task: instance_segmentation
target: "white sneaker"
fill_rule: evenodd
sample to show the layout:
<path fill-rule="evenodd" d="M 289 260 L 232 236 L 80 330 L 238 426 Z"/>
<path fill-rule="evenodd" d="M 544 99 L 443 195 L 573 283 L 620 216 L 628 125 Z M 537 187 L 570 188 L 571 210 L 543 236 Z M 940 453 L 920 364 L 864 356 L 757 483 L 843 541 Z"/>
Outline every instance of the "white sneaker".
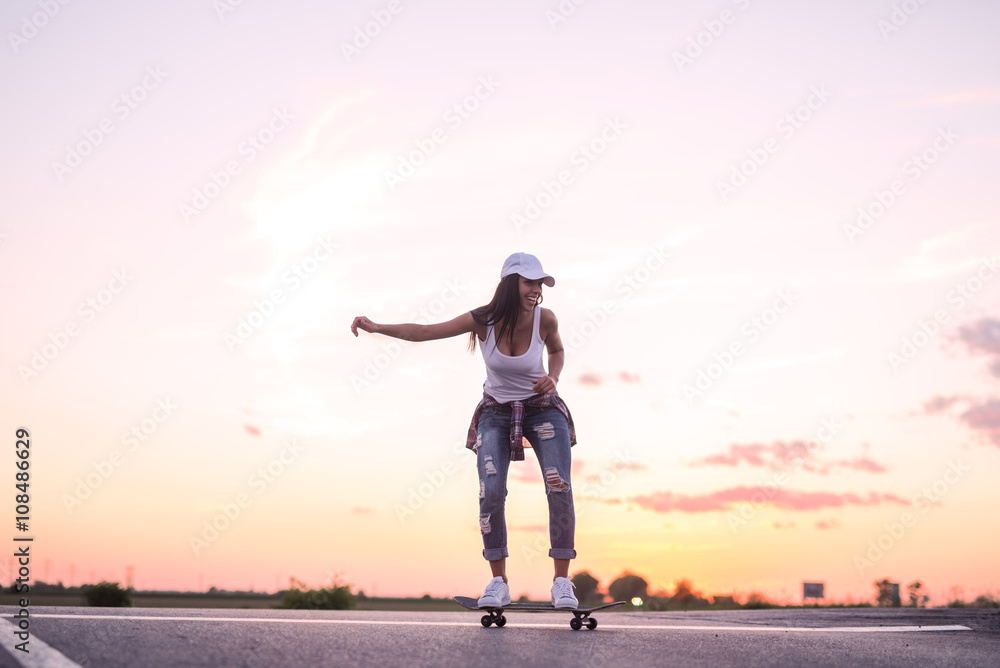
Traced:
<path fill-rule="evenodd" d="M 502 576 L 495 576 L 487 586 L 483 594 L 478 600 L 478 605 L 480 608 L 491 607 L 501 607 L 509 605 L 511 601 L 508 586 L 503 580 Z"/>
<path fill-rule="evenodd" d="M 573 592 L 575 586 L 570 579 L 563 577 L 557 577 L 554 582 L 551 591 L 552 603 L 553 607 L 563 609 L 578 609 L 579 603 Z"/>

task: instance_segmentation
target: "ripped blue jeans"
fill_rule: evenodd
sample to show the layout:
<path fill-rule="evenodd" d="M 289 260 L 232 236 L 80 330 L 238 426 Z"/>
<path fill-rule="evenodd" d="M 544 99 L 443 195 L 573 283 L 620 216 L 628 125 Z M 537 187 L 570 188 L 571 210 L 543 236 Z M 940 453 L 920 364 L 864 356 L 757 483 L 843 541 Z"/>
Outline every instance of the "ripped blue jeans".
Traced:
<path fill-rule="evenodd" d="M 558 559 L 572 559 L 577 556 L 574 547 L 575 517 L 571 483 L 571 449 L 567 420 L 557 408 L 526 408 L 522 424 L 524 437 L 529 441 L 542 471 L 549 511 L 550 557 Z M 483 556 L 491 562 L 508 556 L 506 523 L 504 511 L 510 451 L 510 429 L 511 411 L 509 405 L 502 408 L 487 408 L 482 411 L 477 427 L 477 465 L 480 484 L 480 527 L 484 545 Z M 529 457 L 522 463 L 527 465 Z"/>

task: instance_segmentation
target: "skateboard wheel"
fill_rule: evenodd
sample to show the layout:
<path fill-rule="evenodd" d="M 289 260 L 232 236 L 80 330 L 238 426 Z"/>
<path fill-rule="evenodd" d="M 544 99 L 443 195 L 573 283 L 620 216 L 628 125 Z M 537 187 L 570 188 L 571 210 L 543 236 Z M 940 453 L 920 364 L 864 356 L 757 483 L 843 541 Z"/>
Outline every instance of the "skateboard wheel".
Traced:
<path fill-rule="evenodd" d="M 490 627 L 493 621 L 490 615 L 485 615 L 481 618 L 481 622 L 482 626 L 486 627 Z"/>
<path fill-rule="evenodd" d="M 495 624 L 499 627 L 503 627 L 506 623 L 506 617 L 501 615 L 495 620 Z"/>
<path fill-rule="evenodd" d="M 580 630 L 582 627 L 582 623 L 580 619 L 575 617 L 570 621 L 570 625 L 573 630 Z"/>
<path fill-rule="evenodd" d="M 586 623 L 587 629 L 592 630 L 596 628 L 598 624 L 597 620 L 592 618 L 589 618 Z"/>

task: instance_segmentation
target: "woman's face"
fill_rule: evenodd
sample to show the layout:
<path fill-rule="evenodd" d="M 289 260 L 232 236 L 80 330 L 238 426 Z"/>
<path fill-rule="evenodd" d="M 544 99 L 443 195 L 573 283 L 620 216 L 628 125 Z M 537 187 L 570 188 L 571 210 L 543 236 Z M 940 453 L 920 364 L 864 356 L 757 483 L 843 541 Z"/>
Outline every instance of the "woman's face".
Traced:
<path fill-rule="evenodd" d="M 521 300 L 521 306 L 523 310 L 530 311 L 535 307 L 542 293 L 542 279 L 532 280 L 527 279 L 523 276 L 519 276 L 519 292 Z"/>

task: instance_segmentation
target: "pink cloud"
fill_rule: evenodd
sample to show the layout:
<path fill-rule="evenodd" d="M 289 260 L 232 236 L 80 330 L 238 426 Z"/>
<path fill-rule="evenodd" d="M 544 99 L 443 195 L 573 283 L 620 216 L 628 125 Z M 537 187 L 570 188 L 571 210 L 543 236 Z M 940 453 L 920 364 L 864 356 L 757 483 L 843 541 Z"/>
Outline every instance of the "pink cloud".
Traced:
<path fill-rule="evenodd" d="M 374 512 L 371 508 L 365 507 L 356 506 L 351 509 L 351 513 L 358 514 L 370 514 Z"/>
<path fill-rule="evenodd" d="M 984 404 L 972 407 L 959 417 L 973 429 L 985 431 L 993 443 L 1000 446 L 1000 399 L 990 399 Z"/>
<path fill-rule="evenodd" d="M 949 397 L 938 395 L 929 400 L 923 405 L 924 414 L 931 415 L 943 412 L 952 406 L 956 402 L 962 399 L 958 396 L 951 396 Z"/>
<path fill-rule="evenodd" d="M 960 327 L 959 336 L 969 347 L 972 352 L 981 351 L 991 354 L 1000 354 L 1000 320 L 985 318 L 971 324 Z"/>
<path fill-rule="evenodd" d="M 584 480 L 592 482 L 602 482 L 602 475 L 606 476 L 608 473 L 616 475 L 623 471 L 643 471 L 648 470 L 647 466 L 643 464 L 634 462 L 622 462 L 616 461 L 609 465 L 600 473 L 595 473 L 585 476 Z"/>
<path fill-rule="evenodd" d="M 578 376 L 578 381 L 583 385 L 599 386 L 602 382 L 601 378 L 598 375 L 590 373 L 586 373 Z"/>
<path fill-rule="evenodd" d="M 839 520 L 835 519 L 831 519 L 829 520 L 821 520 L 815 523 L 815 528 L 819 530 L 831 530 L 836 529 L 841 527 L 842 525 Z"/>
<path fill-rule="evenodd" d="M 248 433 L 255 436 L 260 436 L 261 432 L 258 428 L 249 424 L 245 424 L 245 428 Z"/>
<path fill-rule="evenodd" d="M 851 493 L 815 492 L 802 492 L 756 487 L 741 486 L 695 496 L 663 491 L 631 497 L 628 501 L 645 509 L 663 513 L 676 511 L 691 513 L 733 510 L 739 503 L 763 504 L 786 510 L 805 511 L 816 510 L 827 507 L 862 506 L 875 506 L 889 503 L 907 506 L 911 503 L 894 494 L 871 492 L 866 496 Z"/>
<path fill-rule="evenodd" d="M 816 461 L 807 442 L 797 440 L 789 443 L 778 441 L 771 444 L 731 444 L 727 453 L 712 455 L 696 461 L 692 465 L 723 466 L 737 466 L 744 464 L 753 467 L 760 467 L 775 471 L 784 470 L 799 465 L 805 471 L 825 475 L 836 468 L 874 473 L 886 473 L 888 468 L 869 457 L 865 456 L 849 460 L 840 460 L 824 462 Z"/>
<path fill-rule="evenodd" d="M 628 383 L 637 383 L 641 382 L 639 374 L 633 374 L 627 371 L 619 371 L 619 377 L 623 382 Z"/>
<path fill-rule="evenodd" d="M 797 525 L 793 522 L 773 522 L 772 525 L 776 530 L 780 530 L 784 531 L 786 530 L 790 530 Z"/>

